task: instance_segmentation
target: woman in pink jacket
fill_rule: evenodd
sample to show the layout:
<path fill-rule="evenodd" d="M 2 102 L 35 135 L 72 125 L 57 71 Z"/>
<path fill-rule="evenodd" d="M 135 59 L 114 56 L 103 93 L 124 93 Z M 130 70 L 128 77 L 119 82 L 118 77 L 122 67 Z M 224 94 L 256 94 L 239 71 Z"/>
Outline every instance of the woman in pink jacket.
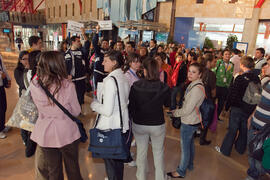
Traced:
<path fill-rule="evenodd" d="M 52 102 L 41 87 L 40 83 L 51 92 L 59 103 L 63 105 L 73 116 L 78 116 L 81 110 L 76 94 L 75 87 L 73 83 L 67 79 L 67 74 L 64 61 L 64 57 L 58 52 L 49 51 L 47 52 L 43 52 L 40 57 L 37 68 L 37 78 L 30 83 L 30 90 L 33 100 L 36 105 L 39 112 L 39 116 L 30 138 L 37 143 L 36 162 L 36 179 L 39 180 L 43 179 L 54 180 L 64 180 L 62 162 L 64 160 L 65 167 L 68 179 L 71 180 L 82 180 L 78 159 L 78 149 L 80 134 L 79 130 L 75 122 L 68 117 L 59 107 Z"/>

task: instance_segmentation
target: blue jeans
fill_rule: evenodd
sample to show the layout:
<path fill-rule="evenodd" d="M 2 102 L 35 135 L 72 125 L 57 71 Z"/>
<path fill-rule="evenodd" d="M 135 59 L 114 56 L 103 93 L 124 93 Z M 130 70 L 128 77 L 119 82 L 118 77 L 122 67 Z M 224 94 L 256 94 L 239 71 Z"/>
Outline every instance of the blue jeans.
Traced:
<path fill-rule="evenodd" d="M 229 128 L 227 133 L 224 139 L 222 144 L 221 149 L 222 154 L 227 155 L 225 156 L 230 156 L 232 149 L 232 148 L 235 143 L 235 148 L 238 153 L 242 154 L 245 152 L 247 145 L 247 122 L 249 115 L 239 108 L 237 107 L 232 107 L 231 109 L 229 123 Z M 239 134 L 236 140 L 235 139 L 239 130 Z"/>
<path fill-rule="evenodd" d="M 262 166 L 262 162 L 259 161 L 255 159 L 250 156 L 248 156 L 249 168 L 247 171 L 247 174 L 251 177 L 255 179 L 260 179 L 258 178 L 266 173 L 263 167 Z M 248 143 L 252 142 L 251 141 L 255 136 L 254 132 L 258 131 L 258 126 L 256 129 L 253 124 L 252 126 L 251 124 L 251 128 L 248 131 Z"/>
<path fill-rule="evenodd" d="M 195 152 L 194 138 L 194 134 L 195 132 L 198 128 L 198 126 L 193 126 L 185 124 L 182 123 L 180 131 L 181 141 L 181 157 L 180 164 L 177 169 L 176 171 L 180 174 L 179 175 L 184 177 L 186 173 L 186 169 L 193 170 L 193 164 Z"/>

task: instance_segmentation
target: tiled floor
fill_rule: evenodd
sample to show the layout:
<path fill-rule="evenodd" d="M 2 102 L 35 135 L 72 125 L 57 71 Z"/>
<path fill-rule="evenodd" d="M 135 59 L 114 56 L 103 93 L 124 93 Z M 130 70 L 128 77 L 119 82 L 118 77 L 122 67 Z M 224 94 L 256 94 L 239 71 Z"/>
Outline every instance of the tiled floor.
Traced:
<path fill-rule="evenodd" d="M 209 146 L 199 146 L 197 138 L 196 141 L 195 169 L 191 172 L 187 172 L 187 175 L 185 179 L 192 180 L 241 180 L 245 178 L 248 165 L 247 160 L 247 154 L 243 155 L 238 155 L 234 149 L 230 158 L 221 155 L 214 150 L 214 145 L 220 145 L 226 132 L 227 122 L 226 117 L 224 123 L 219 123 L 217 133 L 213 133 L 209 132 L 208 139 L 212 139 L 212 144 Z M 35 176 L 34 167 L 34 157 L 30 158 L 25 158 L 24 153 L 25 148 L 22 142 L 19 129 L 13 128 L 7 135 L 9 136 L 5 139 L 0 139 L 0 180 L 33 180 Z M 87 150 L 88 146 L 88 142 L 84 144 L 80 144 L 80 162 L 81 172 L 85 180 L 91 179 L 92 180 L 103 180 L 105 176 L 105 170 L 102 160 L 92 159 L 91 155 Z M 179 130 L 173 129 L 169 121 L 166 117 L 167 134 L 165 142 L 165 167 L 166 171 L 174 171 L 180 160 L 180 153 Z M 6 61 L 10 74 L 13 78 L 12 83 L 12 87 L 6 91 L 8 103 L 7 120 L 9 118 L 18 99 L 17 87 L 14 79 L 12 69 L 13 71 L 16 61 L 12 58 Z M 87 130 L 91 127 L 95 118 L 95 114 L 90 111 L 89 104 L 91 101 L 90 97 L 86 97 L 86 103 L 84 107 L 88 114 L 81 118 Z M 132 180 L 136 180 L 136 167 L 131 167 L 125 166 L 125 172 L 124 179 Z M 148 158 L 149 164 L 149 169 L 148 180 L 155 180 L 154 175 L 153 158 L 151 152 L 151 148 L 149 148 L 149 154 Z M 134 153 L 136 148 L 131 148 Z"/>

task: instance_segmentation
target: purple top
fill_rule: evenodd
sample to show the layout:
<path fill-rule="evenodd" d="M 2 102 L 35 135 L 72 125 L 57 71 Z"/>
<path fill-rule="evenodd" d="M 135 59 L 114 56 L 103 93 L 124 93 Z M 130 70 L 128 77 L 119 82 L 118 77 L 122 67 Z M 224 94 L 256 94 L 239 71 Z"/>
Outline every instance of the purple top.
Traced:
<path fill-rule="evenodd" d="M 35 125 L 33 131 L 31 135 L 31 139 L 36 142 L 39 146 L 44 147 L 59 148 L 69 144 L 80 138 L 80 133 L 78 128 L 75 122 L 68 117 L 57 105 L 50 105 L 47 96 L 42 88 L 37 84 L 37 80 L 33 80 L 30 85 L 30 90 L 33 100 L 36 105 L 39 112 L 39 116 Z M 58 102 L 64 106 L 73 116 L 78 116 L 81 111 L 81 108 L 78 102 L 74 84 L 67 80 L 62 80 L 62 87 L 59 91 L 55 96 Z"/>

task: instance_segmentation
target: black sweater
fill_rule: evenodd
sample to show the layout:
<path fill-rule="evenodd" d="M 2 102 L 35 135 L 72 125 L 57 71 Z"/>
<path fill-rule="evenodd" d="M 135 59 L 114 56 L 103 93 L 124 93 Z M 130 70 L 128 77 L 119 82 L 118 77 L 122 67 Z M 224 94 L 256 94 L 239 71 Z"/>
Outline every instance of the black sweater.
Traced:
<path fill-rule="evenodd" d="M 260 83 L 260 80 L 258 76 L 252 72 L 248 72 L 241 75 L 237 76 L 233 83 L 230 87 L 229 90 L 229 94 L 227 103 L 226 107 L 228 110 L 228 107 L 232 106 L 240 108 L 245 112 L 248 114 L 251 114 L 254 110 L 256 107 L 256 105 L 251 105 L 246 103 L 242 100 L 245 93 L 247 87 L 250 81 L 252 81 L 257 84 L 258 83 Z"/>
<path fill-rule="evenodd" d="M 159 81 L 150 81 L 143 79 L 134 83 L 132 87 L 131 88 L 129 99 L 129 111 L 134 123 L 141 125 L 148 125 L 150 126 L 161 125 L 165 123 L 163 109 L 163 105 L 167 106 L 167 108 L 170 104 L 170 88 L 165 84 Z"/>

